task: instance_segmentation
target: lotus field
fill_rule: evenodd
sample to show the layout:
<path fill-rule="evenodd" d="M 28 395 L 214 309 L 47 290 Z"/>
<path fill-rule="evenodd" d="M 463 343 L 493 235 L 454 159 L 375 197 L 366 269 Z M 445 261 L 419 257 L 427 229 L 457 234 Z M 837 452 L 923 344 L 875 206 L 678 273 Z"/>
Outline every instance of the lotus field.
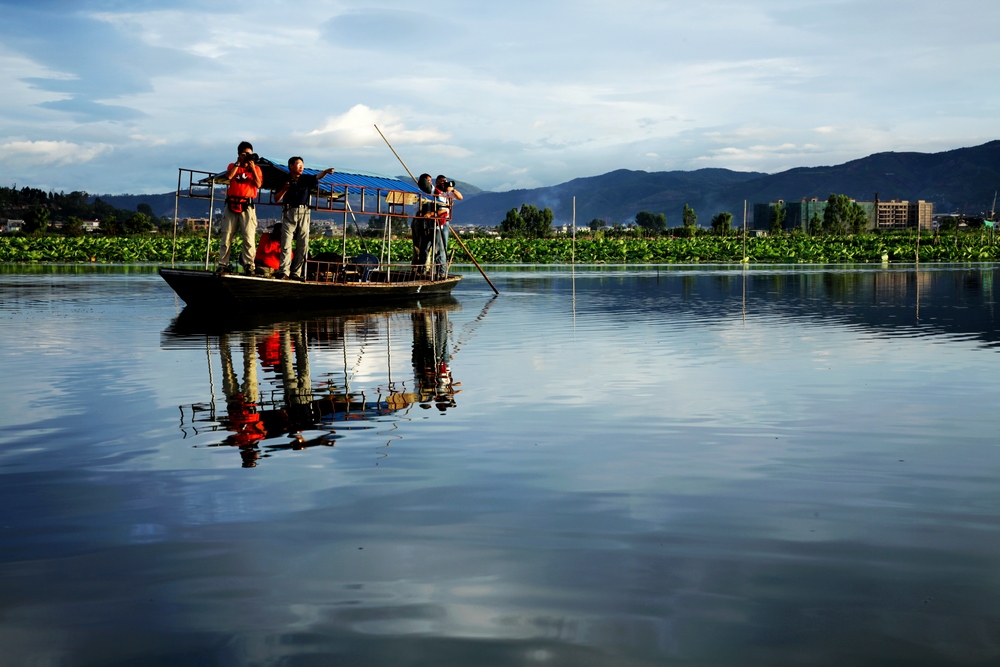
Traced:
<path fill-rule="evenodd" d="M 750 263 L 825 263 L 912 262 L 917 259 L 916 234 L 904 233 L 843 236 L 823 236 L 787 235 L 747 238 L 746 257 Z M 0 262 L 117 263 L 170 263 L 172 254 L 172 239 L 157 237 L 109 237 L 12 236 L 0 238 Z M 742 237 L 706 235 L 689 238 L 629 238 L 577 239 L 575 246 L 575 261 L 581 264 L 713 263 L 738 263 L 744 258 Z M 571 239 L 519 239 L 469 238 L 464 241 L 479 262 L 495 264 L 538 264 L 569 263 L 574 255 Z M 980 261 L 1000 261 L 1000 246 L 981 233 L 959 232 L 936 237 L 926 232 L 920 239 L 919 262 Z M 205 259 L 205 238 L 185 237 L 177 239 L 174 261 L 178 263 L 203 263 Z M 348 238 L 347 255 L 352 256 L 366 250 L 376 255 L 381 255 L 381 240 Z M 320 238 L 311 240 L 311 253 L 329 252 L 340 253 L 343 247 L 341 239 Z M 411 247 L 408 239 L 398 239 L 391 243 L 392 262 L 409 262 Z M 450 240 L 456 263 L 469 261 L 455 240 Z M 217 240 L 212 240 L 210 255 L 213 262 L 218 250 Z"/>

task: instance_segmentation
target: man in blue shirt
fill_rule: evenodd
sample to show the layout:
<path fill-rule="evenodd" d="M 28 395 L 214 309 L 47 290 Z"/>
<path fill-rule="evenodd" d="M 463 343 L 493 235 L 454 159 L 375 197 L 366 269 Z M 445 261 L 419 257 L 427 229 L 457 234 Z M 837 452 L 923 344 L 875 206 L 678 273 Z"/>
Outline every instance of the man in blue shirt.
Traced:
<path fill-rule="evenodd" d="M 275 195 L 275 200 L 283 203 L 281 239 L 281 265 L 275 277 L 279 279 L 287 279 L 304 280 L 305 274 L 304 268 L 309 246 L 310 213 L 309 202 L 312 191 L 316 189 L 321 179 L 335 171 L 331 167 L 316 175 L 304 174 L 304 163 L 301 157 L 295 156 L 288 159 L 289 177 L 288 181 Z M 295 247 L 293 263 L 292 249 L 293 238 Z"/>

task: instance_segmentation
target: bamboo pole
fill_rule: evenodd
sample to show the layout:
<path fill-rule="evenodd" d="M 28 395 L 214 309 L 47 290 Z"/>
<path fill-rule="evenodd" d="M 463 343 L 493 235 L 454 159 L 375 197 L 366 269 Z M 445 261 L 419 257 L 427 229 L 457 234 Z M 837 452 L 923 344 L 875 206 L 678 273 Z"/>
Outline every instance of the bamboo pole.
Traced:
<path fill-rule="evenodd" d="M 450 224 L 450 221 L 447 225 L 453 236 L 490 286 L 498 296 L 499 292 L 480 265 Z M 375 128 L 390 149 L 397 158 L 415 184 L 417 181 L 413 174 L 385 136 L 375 124 Z"/>

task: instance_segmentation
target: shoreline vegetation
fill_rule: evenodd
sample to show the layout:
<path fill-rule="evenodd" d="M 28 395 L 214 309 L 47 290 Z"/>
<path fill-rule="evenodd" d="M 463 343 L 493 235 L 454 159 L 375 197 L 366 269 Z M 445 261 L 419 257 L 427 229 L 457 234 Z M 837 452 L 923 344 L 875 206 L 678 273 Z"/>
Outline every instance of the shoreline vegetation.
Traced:
<path fill-rule="evenodd" d="M 746 261 L 751 264 L 923 262 L 1000 261 L 1000 243 L 978 229 L 945 233 L 923 232 L 919 239 L 914 231 L 826 236 L 787 234 L 748 237 L 746 241 Z M 170 264 L 173 239 L 155 236 L 92 237 L 34 236 L 2 236 L 0 240 L 0 263 L 139 263 Z M 580 264 L 739 263 L 744 261 L 742 235 L 701 234 L 690 238 L 653 237 L 577 238 L 575 245 L 575 261 Z M 573 241 L 567 237 L 542 239 L 469 237 L 462 239 L 481 264 L 569 264 L 574 256 Z M 178 263 L 203 263 L 205 259 L 205 237 L 178 237 L 174 261 Z M 366 250 L 376 255 L 381 253 L 382 240 L 347 238 L 347 255 L 352 256 Z M 310 253 L 340 252 L 343 246 L 341 239 L 317 238 L 310 242 Z M 391 243 L 391 262 L 410 261 L 411 246 L 409 239 L 401 238 Z M 455 240 L 451 239 L 449 245 L 457 264 L 468 260 Z M 217 240 L 212 239 L 210 260 L 213 264 L 218 250 Z"/>

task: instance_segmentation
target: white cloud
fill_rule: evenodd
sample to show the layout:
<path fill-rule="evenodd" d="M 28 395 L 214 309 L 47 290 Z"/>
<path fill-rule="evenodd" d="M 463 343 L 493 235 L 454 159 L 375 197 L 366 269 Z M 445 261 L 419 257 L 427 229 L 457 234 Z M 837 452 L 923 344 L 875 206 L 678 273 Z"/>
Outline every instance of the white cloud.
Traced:
<path fill-rule="evenodd" d="M 0 160 L 24 162 L 34 165 L 51 165 L 60 166 L 83 162 L 88 162 L 101 155 L 112 151 L 113 147 L 108 144 L 99 144 L 81 145 L 65 141 L 11 141 L 0 145 Z"/>
<path fill-rule="evenodd" d="M 949 12 L 947 23 L 975 25 L 973 42 L 965 47 L 925 39 L 910 47 L 872 33 L 907 34 L 937 11 L 922 3 L 904 23 L 865 28 L 844 19 L 845 8 L 861 7 L 858 0 L 812 3 L 807 8 L 790 0 L 706 1 L 695 6 L 646 0 L 627 0 L 616 5 L 555 2 L 530 5 L 532 21 L 524 21 L 524 1 L 505 6 L 444 4 L 449 24 L 446 38 L 426 41 L 411 7 L 400 0 L 303 3 L 288 12 L 265 0 L 245 0 L 238 24 L 223 9 L 203 8 L 195 14 L 174 0 L 163 0 L 152 11 L 134 8 L 54 15 L 46 2 L 32 11 L 17 35 L 0 25 L 0 138 L 114 146 L 114 156 L 88 175 L 90 189 L 110 192 L 145 181 L 154 192 L 173 186 L 142 157 L 155 144 L 164 148 L 164 159 L 226 160 L 239 139 L 250 139 L 269 155 L 304 154 L 328 164 L 388 173 L 396 171 L 395 161 L 372 126 L 377 123 L 409 162 L 432 162 L 434 172 L 480 176 L 476 184 L 489 189 L 556 183 L 618 169 L 676 169 L 711 166 L 769 171 L 845 161 L 879 150 L 940 150 L 996 138 L 995 120 L 1000 94 L 980 84 L 998 74 L 998 65 L 981 56 L 992 37 L 981 28 L 1000 21 L 1000 3 L 971 0 Z M 82 122 L 70 104 L 50 105 L 73 97 L 136 110 L 136 114 Z M 94 24 L 120 37 L 114 47 L 94 39 L 67 43 L 53 26 L 77 34 Z M 0 179 L 36 177 L 17 164 L 0 164 Z M 45 178 L 78 179 L 72 168 L 50 169 Z M 126 47 L 134 63 L 106 50 Z M 946 93 L 928 96 L 927 80 Z M 544 27 L 558 18 L 561 30 L 553 32 Z"/>
<path fill-rule="evenodd" d="M 414 130 L 406 129 L 400 114 L 389 109 L 373 109 L 363 104 L 357 104 L 343 114 L 329 117 L 321 127 L 307 133 L 307 136 L 323 138 L 327 143 L 340 147 L 352 147 L 378 145 L 384 142 L 375 129 L 376 125 L 392 144 L 438 144 L 450 138 L 448 134 L 431 127 L 424 127 Z"/>

